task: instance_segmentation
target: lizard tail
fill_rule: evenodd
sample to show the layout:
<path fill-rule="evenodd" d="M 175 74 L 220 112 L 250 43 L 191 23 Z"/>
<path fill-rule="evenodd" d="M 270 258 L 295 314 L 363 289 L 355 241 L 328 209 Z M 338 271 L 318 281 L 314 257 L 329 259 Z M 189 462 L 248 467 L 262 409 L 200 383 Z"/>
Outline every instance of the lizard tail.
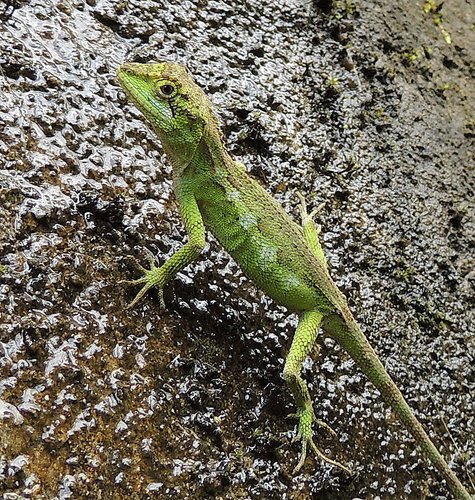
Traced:
<path fill-rule="evenodd" d="M 383 398 L 390 406 L 396 415 L 403 423 L 435 467 L 446 481 L 454 495 L 456 499 L 472 500 L 471 496 L 450 468 L 429 437 L 416 417 L 400 391 L 389 375 L 365 336 L 351 315 L 345 311 L 345 320 L 341 315 L 334 314 L 326 317 L 323 326 L 326 332 L 344 348 L 355 361 L 358 366 L 380 392 Z"/>

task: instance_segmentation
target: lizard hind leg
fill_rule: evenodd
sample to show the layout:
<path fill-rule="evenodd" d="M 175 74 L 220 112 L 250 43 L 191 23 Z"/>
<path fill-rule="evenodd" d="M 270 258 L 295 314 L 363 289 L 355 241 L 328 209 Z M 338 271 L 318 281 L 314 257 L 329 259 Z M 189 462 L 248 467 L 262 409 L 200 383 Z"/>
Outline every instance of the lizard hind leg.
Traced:
<path fill-rule="evenodd" d="M 303 362 L 311 350 L 315 342 L 323 315 L 322 313 L 315 311 L 306 311 L 301 317 L 293 339 L 292 344 L 285 363 L 283 374 L 283 378 L 289 386 L 297 405 L 298 430 L 295 440 L 301 440 L 301 454 L 300 459 L 293 472 L 295 474 L 301 469 L 305 462 L 307 451 L 309 447 L 314 451 L 317 456 L 325 461 L 341 468 L 351 474 L 350 470 L 341 464 L 325 456 L 316 445 L 313 440 L 313 424 L 320 425 L 333 432 L 328 425 L 316 419 L 309 393 L 308 388 L 300 373 Z"/>

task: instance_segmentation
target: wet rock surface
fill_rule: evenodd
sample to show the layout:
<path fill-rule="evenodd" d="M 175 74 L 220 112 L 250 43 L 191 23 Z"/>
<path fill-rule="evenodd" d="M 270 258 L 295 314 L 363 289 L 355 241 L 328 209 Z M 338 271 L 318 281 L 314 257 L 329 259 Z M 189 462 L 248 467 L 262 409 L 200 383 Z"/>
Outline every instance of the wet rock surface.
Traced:
<path fill-rule="evenodd" d="M 304 367 L 318 415 L 339 433 L 334 441 L 322 432 L 317 438 L 324 452 L 354 469 L 352 477 L 311 457 L 298 477 L 290 476 L 299 448 L 291 444 L 293 403 L 280 375 L 296 321 L 257 291 L 212 239 L 201 260 L 183 271 L 165 291 L 167 310 L 160 310 L 154 292 L 132 311 L 124 308 L 134 295 L 118 281 L 136 276 L 126 255 L 145 261 L 147 248 L 162 262 L 182 245 L 185 236 L 171 192 L 170 169 L 156 139 L 120 91 L 114 72 L 124 60 L 146 61 L 163 58 L 185 63 L 217 104 L 231 152 L 297 217 L 295 190 L 300 190 L 313 206 L 326 203 L 318 216 L 332 273 L 378 353 L 459 477 L 467 486 L 475 473 L 475 363 L 473 291 L 474 194 L 473 161 L 474 114 L 473 59 L 474 36 L 467 1 L 387 4 L 383 2 L 187 2 L 37 1 L 0 3 L 0 417 L 0 490 L 6 498 L 212 498 L 422 498 L 449 498 L 446 489 L 348 356 L 326 338 Z"/>

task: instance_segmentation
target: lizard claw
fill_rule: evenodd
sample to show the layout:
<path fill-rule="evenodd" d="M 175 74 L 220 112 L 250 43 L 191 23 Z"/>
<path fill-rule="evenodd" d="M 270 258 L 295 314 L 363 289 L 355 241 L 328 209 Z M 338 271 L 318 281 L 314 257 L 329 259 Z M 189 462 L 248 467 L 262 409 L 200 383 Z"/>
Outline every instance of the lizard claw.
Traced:
<path fill-rule="evenodd" d="M 337 433 L 331 428 L 329 424 L 328 424 L 324 421 L 317 419 L 316 418 L 315 423 L 316 425 L 326 430 L 331 436 L 335 438 L 337 437 Z"/>
<path fill-rule="evenodd" d="M 122 280 L 118 281 L 118 284 L 121 285 L 133 285 L 145 283 L 146 281 L 144 277 L 143 277 L 141 278 L 140 278 L 132 280 Z"/>
<path fill-rule="evenodd" d="M 160 309 L 164 309 L 166 308 L 164 298 L 164 292 L 163 288 L 159 288 L 158 292 L 159 294 L 159 307 Z"/>
<path fill-rule="evenodd" d="M 293 470 L 293 474 L 298 473 L 303 466 L 306 458 L 308 443 L 316 455 L 318 457 L 322 460 L 345 471 L 348 475 L 352 475 L 352 471 L 350 469 L 339 462 L 332 459 L 328 457 L 317 447 L 312 438 L 307 439 L 302 439 L 302 443 L 301 456 L 297 465 Z"/>
<path fill-rule="evenodd" d="M 302 434 L 299 430 L 293 437 L 291 440 L 291 444 L 295 444 L 294 443 L 301 440 L 302 438 Z"/>
<path fill-rule="evenodd" d="M 144 274 L 146 274 L 149 270 L 142 266 L 138 260 L 134 256 L 130 255 L 126 255 L 125 258 L 128 261 L 140 272 Z M 156 266 L 155 265 L 155 258 L 151 251 L 145 248 L 144 250 L 145 252 L 151 269 Z"/>
<path fill-rule="evenodd" d="M 146 283 L 136 295 L 134 299 L 126 306 L 126 309 L 130 309 L 132 308 L 139 302 L 149 289 L 153 287 L 153 284 L 144 282 Z M 144 283 L 143 278 L 134 281 L 140 283 Z"/>
<path fill-rule="evenodd" d="M 148 248 L 144 248 L 145 253 L 151 269 L 155 267 L 156 267 L 156 263 L 155 256 Z M 140 267 L 142 267 L 141 265 Z"/>
<path fill-rule="evenodd" d="M 293 474 L 298 473 L 303 466 L 305 462 L 309 445 L 316 455 L 318 457 L 322 460 L 343 470 L 351 476 L 352 472 L 348 467 L 326 456 L 316 445 L 313 440 L 313 436 L 312 425 L 314 422 L 318 425 L 326 429 L 332 435 L 336 436 L 335 432 L 329 425 L 322 421 L 315 419 L 313 411 L 311 407 L 298 410 L 299 424 L 296 436 L 292 439 L 292 443 L 299 440 L 301 441 L 301 453 L 299 461 L 293 471 Z"/>
<path fill-rule="evenodd" d="M 301 455 L 298 463 L 293 470 L 292 474 L 294 475 L 298 473 L 303 466 L 305 462 L 307 451 L 307 442 L 308 441 L 304 440 L 302 442 Z"/>
<path fill-rule="evenodd" d="M 300 214 L 302 222 L 302 226 L 306 226 L 309 222 L 313 222 L 315 215 L 323 209 L 325 205 L 325 202 L 323 202 L 309 213 L 308 213 L 306 200 L 301 193 L 298 191 L 295 193 L 299 200 L 300 204 Z M 319 234 L 321 230 L 321 226 L 314 223 L 316 233 Z"/>
<path fill-rule="evenodd" d="M 353 473 L 350 469 L 339 462 L 328 457 L 320 450 L 314 442 L 312 438 L 306 438 L 302 436 L 301 439 L 302 440 L 301 455 L 298 463 L 293 470 L 294 475 L 300 471 L 304 464 L 306 459 L 308 444 L 310 446 L 316 455 L 318 457 L 322 460 L 345 471 L 348 475 L 352 475 Z M 298 433 L 296 437 L 298 437 Z"/>
<path fill-rule="evenodd" d="M 158 285 L 159 289 L 159 294 L 160 308 L 164 308 L 165 306 L 163 294 L 162 274 L 159 267 L 156 267 L 154 255 L 146 248 L 147 257 L 150 265 L 150 269 L 147 269 L 140 264 L 134 257 L 130 256 L 127 257 L 143 275 L 142 277 L 134 280 L 121 280 L 119 284 L 133 285 L 142 284 L 142 287 L 130 304 L 125 308 L 129 309 L 133 308 L 152 287 Z"/>

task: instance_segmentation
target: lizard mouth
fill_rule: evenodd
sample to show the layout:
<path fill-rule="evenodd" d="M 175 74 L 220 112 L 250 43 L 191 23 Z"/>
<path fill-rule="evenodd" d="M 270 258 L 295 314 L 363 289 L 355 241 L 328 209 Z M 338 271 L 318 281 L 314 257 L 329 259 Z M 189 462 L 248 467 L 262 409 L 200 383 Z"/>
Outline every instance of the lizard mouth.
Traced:
<path fill-rule="evenodd" d="M 157 98 L 154 91 L 154 80 L 160 77 L 161 69 L 161 63 L 157 63 L 153 65 L 137 63 L 124 63 L 118 67 L 117 76 L 119 82 L 126 95 L 153 125 L 157 132 L 166 132 L 172 130 L 173 111 L 168 104 Z"/>

